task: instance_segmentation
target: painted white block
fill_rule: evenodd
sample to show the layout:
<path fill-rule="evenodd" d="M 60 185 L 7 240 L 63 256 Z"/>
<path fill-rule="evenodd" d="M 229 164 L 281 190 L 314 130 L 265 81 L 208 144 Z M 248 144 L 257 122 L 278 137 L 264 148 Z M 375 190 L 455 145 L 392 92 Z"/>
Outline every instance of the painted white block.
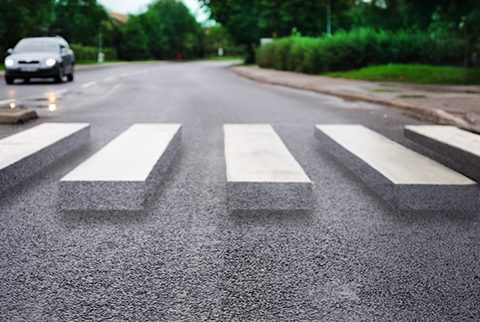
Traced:
<path fill-rule="evenodd" d="M 315 135 L 323 143 L 337 156 L 384 198 L 402 208 L 431 209 L 448 207 L 461 208 L 470 208 L 475 200 L 478 192 L 476 183 L 463 175 L 435 161 L 415 152 L 361 125 L 317 125 L 315 129 Z"/>
<path fill-rule="evenodd" d="M 135 124 L 128 129 L 83 163 L 64 177 L 60 183 L 60 193 L 61 205 L 63 209 L 79 210 L 84 209 L 99 209 L 138 210 L 143 209 L 144 203 L 149 193 L 151 193 L 175 156 L 181 135 L 181 124 Z"/>
<path fill-rule="evenodd" d="M 227 196 L 229 207 L 233 209 L 263 209 L 267 210 L 286 209 L 308 209 L 311 205 L 311 181 L 271 126 L 262 124 L 224 124 L 226 169 L 227 175 Z"/>
<path fill-rule="evenodd" d="M 417 126 L 406 126 L 404 132 L 406 137 L 432 151 L 435 152 L 434 157 L 439 161 L 477 180 L 480 180 L 480 135 L 475 134 L 458 128 L 453 126 L 421 125 Z"/>
<path fill-rule="evenodd" d="M 90 127 L 88 123 L 44 123 L 0 140 L 0 183 L 1 181 L 0 192 L 38 171 L 54 161 L 75 149 L 81 145 L 86 143 L 89 139 Z"/>

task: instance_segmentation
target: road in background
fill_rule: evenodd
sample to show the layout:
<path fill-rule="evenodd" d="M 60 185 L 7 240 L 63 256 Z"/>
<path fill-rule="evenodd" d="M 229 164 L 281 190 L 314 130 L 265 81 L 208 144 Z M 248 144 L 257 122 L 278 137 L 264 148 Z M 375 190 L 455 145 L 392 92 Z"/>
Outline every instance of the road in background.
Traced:
<path fill-rule="evenodd" d="M 49 111 L 47 103 L 37 105 L 41 119 L 22 125 L 0 127 L 0 138 L 46 121 L 89 122 L 92 126 L 91 144 L 79 151 L 59 161 L 0 197 L 0 219 L 1 315 L 3 320 L 210 320 L 435 320 L 475 320 L 479 318 L 480 276 L 480 228 L 478 215 L 473 212 L 401 212 L 392 209 L 376 196 L 348 170 L 322 149 L 313 136 L 313 125 L 324 123 L 360 123 L 415 149 L 419 149 L 402 137 L 403 125 L 420 123 L 395 110 L 365 103 L 348 102 L 333 97 L 256 83 L 233 74 L 225 61 L 128 65 L 80 72 L 74 84 L 52 85 L 19 85 L 0 89 L 3 97 L 12 89 L 19 96 L 41 96 L 47 90 L 70 89 L 55 100 L 55 110 Z M 145 212 L 61 212 L 56 205 L 59 179 L 133 124 L 146 122 L 183 123 L 182 150 Z M 272 125 L 314 184 L 314 210 L 310 212 L 230 213 L 225 204 L 225 167 L 222 126 L 226 123 L 264 123 Z"/>
<path fill-rule="evenodd" d="M 47 97 L 55 93 L 63 93 L 67 90 L 97 86 L 100 81 L 108 81 L 113 82 L 119 80 L 117 78 L 137 76 L 149 71 L 152 66 L 158 67 L 163 63 L 115 63 L 109 64 L 93 66 L 89 65 L 80 65 L 76 67 L 75 78 L 75 82 L 67 82 L 65 77 L 64 83 L 60 84 L 56 84 L 50 79 L 32 79 L 30 83 L 25 83 L 21 80 L 17 79 L 14 85 L 6 85 L 4 81 L 0 79 L 0 102 L 12 99 L 20 100 Z"/>

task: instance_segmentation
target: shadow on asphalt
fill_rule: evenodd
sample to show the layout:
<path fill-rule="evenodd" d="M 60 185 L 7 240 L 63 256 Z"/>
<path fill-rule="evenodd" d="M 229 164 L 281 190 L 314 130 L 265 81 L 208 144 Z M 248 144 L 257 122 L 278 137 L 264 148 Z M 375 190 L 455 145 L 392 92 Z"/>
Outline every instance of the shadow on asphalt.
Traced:
<path fill-rule="evenodd" d="M 58 214 L 61 222 L 65 224 L 86 225 L 111 224 L 129 225 L 134 224 L 141 224 L 147 222 L 150 217 L 150 212 L 147 210 L 134 211 L 104 210 L 99 211 L 97 210 L 64 210 L 58 209 L 57 215 Z"/>
<path fill-rule="evenodd" d="M 68 83 L 65 80 L 61 83 L 56 83 L 53 78 L 42 79 L 38 78 L 34 78 L 29 81 L 30 82 L 26 82 L 22 81 L 18 82 L 17 81 L 13 84 L 7 85 L 10 86 L 19 86 L 38 85 L 60 85 Z"/>

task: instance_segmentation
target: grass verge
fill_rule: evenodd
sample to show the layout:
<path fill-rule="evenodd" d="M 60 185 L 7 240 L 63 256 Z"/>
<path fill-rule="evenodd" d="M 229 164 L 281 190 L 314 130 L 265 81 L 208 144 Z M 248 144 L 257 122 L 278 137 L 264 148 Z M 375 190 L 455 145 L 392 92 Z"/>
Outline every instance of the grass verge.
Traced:
<path fill-rule="evenodd" d="M 374 81 L 383 81 L 402 82 L 426 84 L 450 84 L 467 85 L 480 84 L 480 68 L 467 68 L 447 66 L 438 66 L 418 64 L 389 64 L 385 65 L 370 66 L 357 70 L 349 71 L 331 72 L 324 74 L 325 76 Z"/>

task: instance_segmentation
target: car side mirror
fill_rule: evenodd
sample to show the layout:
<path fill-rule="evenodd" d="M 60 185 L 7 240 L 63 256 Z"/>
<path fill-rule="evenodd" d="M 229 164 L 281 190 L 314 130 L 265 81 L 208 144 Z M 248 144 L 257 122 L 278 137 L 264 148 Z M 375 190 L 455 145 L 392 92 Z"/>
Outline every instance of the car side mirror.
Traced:
<path fill-rule="evenodd" d="M 12 48 L 8 48 L 10 49 L 7 49 L 7 54 L 10 55 L 14 53 L 12 52 L 14 52 Z"/>

